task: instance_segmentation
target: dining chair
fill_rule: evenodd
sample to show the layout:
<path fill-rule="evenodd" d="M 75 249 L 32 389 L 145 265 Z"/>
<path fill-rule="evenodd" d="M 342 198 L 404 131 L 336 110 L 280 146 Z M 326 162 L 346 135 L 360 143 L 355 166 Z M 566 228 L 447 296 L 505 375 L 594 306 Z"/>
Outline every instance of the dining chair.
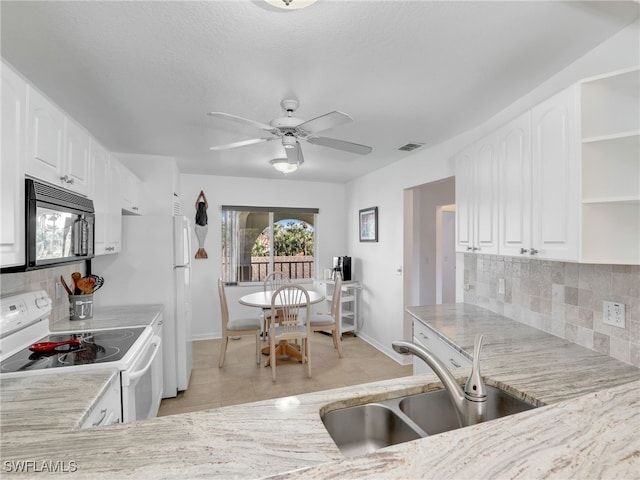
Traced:
<path fill-rule="evenodd" d="M 268 291 L 275 292 L 279 288 L 284 285 L 291 283 L 291 279 L 287 275 L 282 272 L 273 272 L 268 274 L 263 283 L 263 291 L 267 292 Z M 264 338 L 266 339 L 268 332 L 269 325 L 270 321 L 271 309 L 263 309 L 263 315 L 264 321 L 263 326 Z"/>
<path fill-rule="evenodd" d="M 222 326 L 222 342 L 219 360 L 219 369 L 224 365 L 229 336 L 237 336 L 254 335 L 256 340 L 256 363 L 260 365 L 260 340 L 261 320 L 258 318 L 245 318 L 229 320 L 229 311 L 223 282 L 220 278 L 218 281 L 218 291 L 220 299 Z"/>
<path fill-rule="evenodd" d="M 276 350 L 279 342 L 287 342 L 291 340 L 300 341 L 301 362 L 307 364 L 307 375 L 311 378 L 310 346 L 308 340 L 311 334 L 310 323 L 310 305 L 309 294 L 303 286 L 296 284 L 287 284 L 278 288 L 272 296 L 269 332 L 270 350 L 270 362 L 272 370 L 272 380 L 276 382 Z"/>
<path fill-rule="evenodd" d="M 339 329 L 339 321 L 341 298 L 342 278 L 337 274 L 332 296 L 330 312 L 328 313 L 312 314 L 310 320 L 311 332 L 324 331 L 331 331 L 334 346 L 338 351 L 339 358 L 343 358 L 343 354 Z"/>

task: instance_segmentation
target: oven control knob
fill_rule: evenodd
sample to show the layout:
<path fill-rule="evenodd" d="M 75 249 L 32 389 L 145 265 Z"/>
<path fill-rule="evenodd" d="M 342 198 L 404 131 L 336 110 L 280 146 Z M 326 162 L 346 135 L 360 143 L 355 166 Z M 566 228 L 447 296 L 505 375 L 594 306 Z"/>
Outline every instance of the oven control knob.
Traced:
<path fill-rule="evenodd" d="M 35 303 L 37 308 L 45 308 L 49 306 L 51 302 L 49 298 L 45 297 L 41 297 L 36 299 Z"/>

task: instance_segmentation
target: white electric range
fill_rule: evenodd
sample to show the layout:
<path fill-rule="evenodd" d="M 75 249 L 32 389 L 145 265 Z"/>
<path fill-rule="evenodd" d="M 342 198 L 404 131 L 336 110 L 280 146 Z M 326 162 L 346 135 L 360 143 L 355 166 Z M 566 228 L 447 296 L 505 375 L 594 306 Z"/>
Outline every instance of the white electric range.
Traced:
<path fill-rule="evenodd" d="M 153 334 L 151 327 L 131 327 L 87 330 L 80 328 L 76 330 L 53 333 L 49 331 L 49 318 L 53 302 L 43 290 L 0 298 L 1 313 L 0 318 L 0 379 L 16 376 L 35 375 L 54 375 L 59 372 L 88 371 L 103 369 L 119 370 L 120 374 L 121 401 L 119 418 L 126 422 L 156 417 L 162 396 L 163 386 L 161 339 Z"/>

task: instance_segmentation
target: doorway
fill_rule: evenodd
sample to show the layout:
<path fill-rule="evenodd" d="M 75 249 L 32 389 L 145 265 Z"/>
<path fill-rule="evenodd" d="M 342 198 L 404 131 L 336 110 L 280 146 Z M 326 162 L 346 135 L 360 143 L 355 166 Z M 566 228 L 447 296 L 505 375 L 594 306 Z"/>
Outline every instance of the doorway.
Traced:
<path fill-rule="evenodd" d="M 455 227 L 455 177 L 450 177 L 445 179 L 418 186 L 405 190 L 404 261 L 404 294 L 405 306 L 428 305 L 447 303 L 455 303 L 456 280 Z"/>
<path fill-rule="evenodd" d="M 455 204 L 451 205 L 437 206 L 437 237 L 438 241 L 436 259 L 436 304 L 448 304 L 455 303 L 456 281 L 455 229 Z"/>

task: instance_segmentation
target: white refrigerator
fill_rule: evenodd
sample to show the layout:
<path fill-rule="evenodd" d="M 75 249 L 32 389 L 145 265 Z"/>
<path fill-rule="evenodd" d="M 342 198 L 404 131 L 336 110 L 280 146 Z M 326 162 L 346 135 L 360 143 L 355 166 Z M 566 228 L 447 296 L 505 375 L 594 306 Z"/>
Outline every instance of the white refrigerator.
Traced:
<path fill-rule="evenodd" d="M 105 278 L 104 285 L 94 297 L 94 308 L 98 310 L 101 305 L 125 305 L 160 304 L 164 305 L 163 320 L 163 398 L 175 397 L 178 391 L 187 390 L 192 367 L 191 294 L 190 246 L 191 242 L 189 219 L 182 216 L 122 216 L 122 251 L 116 254 L 97 257 L 92 261 L 92 272 Z"/>

